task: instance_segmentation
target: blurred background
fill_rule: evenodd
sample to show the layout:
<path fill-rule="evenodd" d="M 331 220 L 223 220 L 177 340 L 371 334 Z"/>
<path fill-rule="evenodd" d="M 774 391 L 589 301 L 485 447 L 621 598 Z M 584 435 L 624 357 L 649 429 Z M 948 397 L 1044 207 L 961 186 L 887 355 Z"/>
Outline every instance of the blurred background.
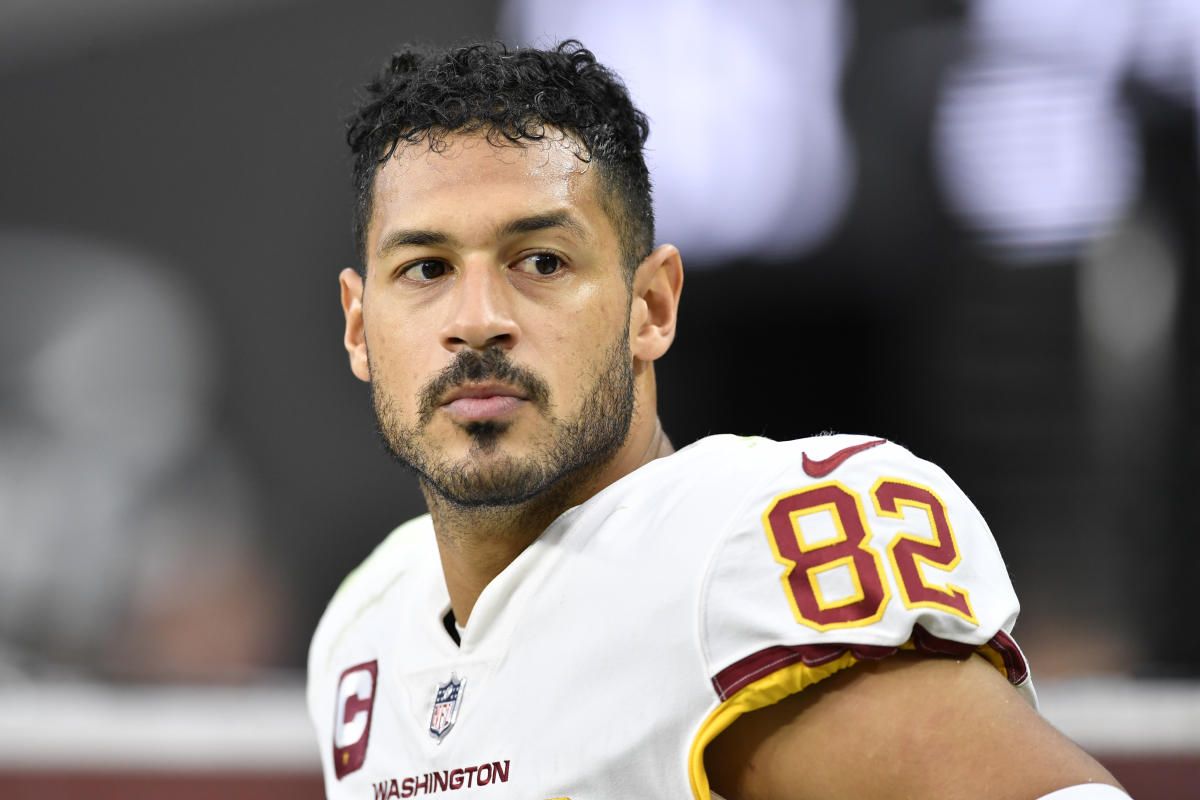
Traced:
<path fill-rule="evenodd" d="M 688 271 L 677 343 L 659 366 L 662 420 L 677 446 L 718 431 L 792 438 L 828 430 L 880 434 L 945 467 L 990 520 L 1024 607 L 1016 632 L 1044 686 L 1174 687 L 1192 699 L 1200 667 L 1195 580 L 1200 534 L 1188 497 L 1200 472 L 1200 305 L 1198 299 L 1200 4 L 1192 0 L 889 0 L 596 1 L 448 0 L 433 5 L 384 0 L 9 0 L 0 3 L 0 765 L 11 773 L 41 762 L 15 745 L 21 708 L 34 720 L 46 684 L 125 692 L 137 687 L 290 687 L 300 680 L 309 635 L 336 585 L 395 524 L 424 510 L 415 482 L 376 445 L 367 393 L 345 366 L 336 273 L 356 260 L 350 233 L 351 189 L 343 123 L 361 87 L 399 44 L 494 38 L 545 45 L 574 35 L 622 74 L 650 121 L 659 239 L 679 245 Z M 287 692 L 262 707 L 304 749 L 303 717 Z M 1191 770 L 1200 777 L 1200 723 L 1191 723 Z M 277 765 L 307 775 L 309 752 Z"/>

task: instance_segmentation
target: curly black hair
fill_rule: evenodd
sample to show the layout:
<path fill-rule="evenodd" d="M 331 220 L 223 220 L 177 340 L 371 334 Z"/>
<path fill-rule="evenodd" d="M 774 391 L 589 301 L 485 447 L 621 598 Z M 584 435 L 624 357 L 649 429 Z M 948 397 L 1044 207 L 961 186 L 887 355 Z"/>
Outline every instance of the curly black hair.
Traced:
<path fill-rule="evenodd" d="M 558 131 L 570 134 L 584 146 L 579 158 L 598 164 L 599 202 L 615 228 L 628 278 L 653 247 L 654 227 L 650 180 L 642 151 L 650 129 L 645 115 L 634 106 L 623 83 L 577 40 L 568 40 L 549 50 L 509 48 L 500 43 L 476 44 L 438 53 L 410 49 L 395 54 L 377 77 L 366 86 L 366 98 L 348 122 L 347 140 L 353 153 L 356 202 L 354 232 L 364 268 L 366 261 L 366 233 L 376 172 L 401 143 L 425 142 L 436 152 L 445 147 L 447 134 L 484 132 L 493 145 L 540 140 Z"/>

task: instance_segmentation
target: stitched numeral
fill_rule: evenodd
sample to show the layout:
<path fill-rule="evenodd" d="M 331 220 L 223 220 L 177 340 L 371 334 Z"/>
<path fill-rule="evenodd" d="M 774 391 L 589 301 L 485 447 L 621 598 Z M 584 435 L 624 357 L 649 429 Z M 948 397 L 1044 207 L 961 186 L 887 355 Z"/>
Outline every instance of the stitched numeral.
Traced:
<path fill-rule="evenodd" d="M 928 525 L 928 536 L 906 531 L 898 534 L 888 546 L 888 556 L 898 580 L 901 596 L 907 608 L 926 607 L 947 610 L 977 625 L 966 591 L 950 584 L 941 586 L 928 582 L 922 573 L 921 564 L 943 571 L 951 571 L 961 560 L 943 501 L 927 487 L 892 479 L 881 479 L 871 491 L 877 514 L 903 519 L 903 507 L 909 507 L 924 512 Z"/>
<path fill-rule="evenodd" d="M 798 622 L 822 630 L 868 625 L 881 618 L 891 595 L 880 555 L 870 547 L 869 529 L 860 495 L 835 480 L 777 496 L 763 515 L 764 528 L 776 560 L 786 568 L 780 581 Z M 930 488 L 894 479 L 880 479 L 871 491 L 875 512 L 881 517 L 903 519 L 904 507 L 921 510 L 928 521 L 927 531 L 902 531 L 888 545 L 887 556 L 906 608 L 927 607 L 944 610 L 977 624 L 965 589 L 928 580 L 923 567 L 949 572 L 962 560 L 942 501 Z"/>
<path fill-rule="evenodd" d="M 879 556 L 869 546 L 863 511 L 858 495 L 837 482 L 828 482 L 777 497 L 762 517 L 776 559 L 787 567 L 781 580 L 798 621 L 821 630 L 870 624 L 881 617 L 889 597 L 888 585 L 883 581 Z M 851 590 L 828 600 L 822 587 L 827 581 Z"/>

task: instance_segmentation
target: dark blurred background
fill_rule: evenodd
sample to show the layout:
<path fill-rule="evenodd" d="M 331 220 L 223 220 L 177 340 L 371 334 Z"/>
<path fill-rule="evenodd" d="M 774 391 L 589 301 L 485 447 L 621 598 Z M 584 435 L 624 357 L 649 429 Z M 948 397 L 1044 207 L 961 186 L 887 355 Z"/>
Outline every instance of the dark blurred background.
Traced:
<path fill-rule="evenodd" d="M 1025 608 L 1016 632 L 1039 675 L 1198 675 L 1200 644 L 1187 623 L 1200 609 L 1192 575 L 1200 553 L 1189 495 L 1200 472 L 1197 102 L 1200 91 L 1200 5 L 1188 0 L 792 2 L 580 2 L 457 0 L 428 4 L 373 0 L 122 0 L 105 4 L 62 0 L 0 4 L 0 682 L 80 675 L 116 680 L 243 682 L 302 666 L 310 631 L 337 584 L 395 524 L 424 510 L 416 485 L 376 445 L 366 390 L 347 371 L 335 275 L 355 260 L 350 233 L 351 193 L 343 124 L 361 86 L 400 43 L 493 38 L 542 44 L 575 35 L 623 74 L 652 123 L 651 153 L 662 240 L 679 244 L 688 270 L 678 341 L 659 367 L 662 420 L 677 446 L 714 431 L 790 438 L 830 430 L 886 435 L 946 468 L 989 519 Z"/>

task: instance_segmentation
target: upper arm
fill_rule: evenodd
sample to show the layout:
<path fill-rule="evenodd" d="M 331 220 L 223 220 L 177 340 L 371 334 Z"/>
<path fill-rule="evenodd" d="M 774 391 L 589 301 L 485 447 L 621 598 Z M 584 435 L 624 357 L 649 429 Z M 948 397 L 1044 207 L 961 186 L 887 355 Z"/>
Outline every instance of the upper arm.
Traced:
<path fill-rule="evenodd" d="M 1019 607 L 998 548 L 978 510 L 942 470 L 894 445 L 858 437 L 839 436 L 787 443 L 767 453 L 779 470 L 759 473 L 745 491 L 745 504 L 714 551 L 701 596 L 701 642 L 719 703 L 704 722 L 693 744 L 691 765 L 697 797 L 710 786 L 729 800 L 804 800 L 811 798 L 984 797 L 1027 800 L 1089 780 L 1113 782 L 1109 773 L 1039 717 L 1022 655 L 1009 636 Z"/>
<path fill-rule="evenodd" d="M 983 658 L 930 658 L 902 652 L 880 661 L 860 663 L 777 703 L 743 715 L 711 742 L 705 752 L 705 765 L 712 788 L 729 800 L 798 800 L 842 798 L 991 798 L 995 800 L 1031 800 L 1063 787 L 1088 782 L 1117 783 L 1105 769 L 1041 718 Z"/>

